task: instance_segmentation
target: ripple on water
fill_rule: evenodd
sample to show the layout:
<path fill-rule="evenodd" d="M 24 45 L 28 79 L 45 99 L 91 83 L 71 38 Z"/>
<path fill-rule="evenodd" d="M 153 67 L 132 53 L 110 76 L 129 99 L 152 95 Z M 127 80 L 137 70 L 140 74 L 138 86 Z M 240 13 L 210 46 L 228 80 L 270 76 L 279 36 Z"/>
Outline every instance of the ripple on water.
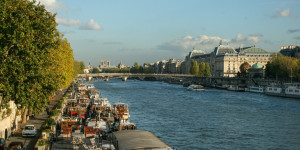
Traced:
<path fill-rule="evenodd" d="M 241 92 L 233 92 L 224 90 L 208 89 L 204 92 L 197 92 L 187 91 L 183 86 L 157 82 L 149 82 L 133 81 L 121 82 L 121 80 L 112 80 L 109 82 L 95 82 L 95 87 L 100 89 L 102 96 L 107 97 L 112 104 L 121 100 L 130 105 L 130 120 L 138 125 L 138 129 L 148 130 L 152 132 L 172 147 L 182 150 L 189 149 L 300 149 L 300 101 L 277 97 L 271 97 L 260 94 Z"/>

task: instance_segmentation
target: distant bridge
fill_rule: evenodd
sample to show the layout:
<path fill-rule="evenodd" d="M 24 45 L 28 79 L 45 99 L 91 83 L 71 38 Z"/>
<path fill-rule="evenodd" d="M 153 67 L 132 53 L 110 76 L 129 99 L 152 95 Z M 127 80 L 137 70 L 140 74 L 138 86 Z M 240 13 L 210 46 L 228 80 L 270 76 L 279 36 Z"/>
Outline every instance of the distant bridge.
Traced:
<path fill-rule="evenodd" d="M 197 76 L 186 74 L 150 74 L 134 73 L 95 73 L 91 74 L 79 74 L 77 77 L 85 78 L 90 77 L 100 77 L 104 78 L 107 77 L 111 78 L 118 77 L 162 77 L 166 78 L 177 77 L 195 77 Z"/>

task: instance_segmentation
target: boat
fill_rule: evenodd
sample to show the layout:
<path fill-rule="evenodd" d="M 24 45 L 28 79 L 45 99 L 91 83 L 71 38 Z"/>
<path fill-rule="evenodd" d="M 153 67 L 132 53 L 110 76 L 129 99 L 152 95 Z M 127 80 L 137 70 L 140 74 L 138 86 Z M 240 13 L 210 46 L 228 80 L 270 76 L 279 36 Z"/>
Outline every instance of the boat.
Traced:
<path fill-rule="evenodd" d="M 284 94 L 282 88 L 274 85 L 270 85 L 272 86 L 267 86 L 265 90 L 265 94 L 267 95 L 278 96 L 284 96 Z"/>
<path fill-rule="evenodd" d="M 260 93 L 264 93 L 264 87 L 260 86 L 249 86 L 248 90 L 249 92 Z"/>
<path fill-rule="evenodd" d="M 204 87 L 201 85 L 191 85 L 187 87 L 187 90 L 192 91 L 205 91 Z"/>
<path fill-rule="evenodd" d="M 245 88 L 243 88 L 237 85 L 229 85 L 227 88 L 227 90 L 234 91 L 245 91 Z"/>
<path fill-rule="evenodd" d="M 300 98 L 300 84 L 286 84 L 286 87 L 284 91 L 285 95 L 285 97 Z"/>

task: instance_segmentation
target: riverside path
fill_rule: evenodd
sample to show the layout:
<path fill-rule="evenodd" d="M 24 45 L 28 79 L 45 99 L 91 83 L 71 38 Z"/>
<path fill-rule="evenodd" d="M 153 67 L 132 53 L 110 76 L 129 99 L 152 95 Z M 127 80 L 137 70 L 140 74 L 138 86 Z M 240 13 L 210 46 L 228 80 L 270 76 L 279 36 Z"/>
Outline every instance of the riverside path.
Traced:
<path fill-rule="evenodd" d="M 39 137 L 41 136 L 42 126 L 47 118 L 48 118 L 46 111 L 44 111 L 37 115 L 35 115 L 35 117 L 29 120 L 28 120 L 26 124 L 19 124 L 18 130 L 16 135 L 9 137 L 6 142 L 5 146 L 8 147 L 8 145 L 12 142 L 22 142 L 26 148 L 26 150 L 34 150 L 35 148 L 35 146 Z M 34 137 L 22 137 L 22 132 L 21 128 L 22 128 L 26 125 L 30 125 L 28 124 L 32 124 L 36 127 L 37 131 L 37 135 Z M 62 97 L 62 95 L 65 91 L 64 89 L 62 92 L 58 92 L 52 99 L 50 102 L 49 107 L 50 110 L 52 110 L 57 103 Z"/>

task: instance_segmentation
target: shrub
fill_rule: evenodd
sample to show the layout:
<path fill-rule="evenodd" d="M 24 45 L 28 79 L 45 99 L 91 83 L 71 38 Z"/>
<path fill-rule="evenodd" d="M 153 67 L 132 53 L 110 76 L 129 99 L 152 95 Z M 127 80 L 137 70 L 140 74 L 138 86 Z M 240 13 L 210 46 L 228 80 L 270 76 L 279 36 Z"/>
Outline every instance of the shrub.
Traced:
<path fill-rule="evenodd" d="M 58 115 L 58 111 L 56 110 L 51 110 L 51 116 L 54 116 Z"/>
<path fill-rule="evenodd" d="M 42 140 L 40 142 L 39 140 L 38 146 L 44 146 L 46 143 L 46 141 Z"/>
<path fill-rule="evenodd" d="M 47 118 L 46 121 L 46 125 L 50 126 L 54 124 L 55 124 L 55 120 L 52 118 Z"/>

